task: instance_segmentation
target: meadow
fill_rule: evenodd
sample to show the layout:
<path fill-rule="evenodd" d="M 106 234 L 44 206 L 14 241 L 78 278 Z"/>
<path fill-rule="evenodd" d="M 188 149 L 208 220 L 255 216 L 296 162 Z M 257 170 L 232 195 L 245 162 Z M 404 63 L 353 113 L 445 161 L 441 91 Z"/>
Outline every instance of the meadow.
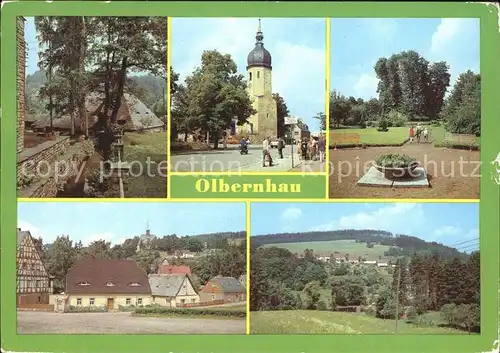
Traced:
<path fill-rule="evenodd" d="M 126 197 L 140 197 L 163 198 L 167 196 L 167 180 L 166 176 L 167 168 L 167 136 L 166 132 L 143 133 L 127 132 L 123 136 L 124 146 L 124 160 L 129 163 L 132 163 L 131 177 L 127 178 L 127 182 L 125 194 Z"/>
<path fill-rule="evenodd" d="M 388 334 L 395 333 L 395 321 L 377 318 L 361 313 L 336 312 L 328 311 L 296 310 L 291 310 L 287 311 L 268 311 L 250 312 L 251 334 Z M 437 326 L 419 326 L 400 320 L 398 323 L 398 334 L 467 334 L 467 332 L 449 328 Z"/>
<path fill-rule="evenodd" d="M 315 254 L 330 255 L 335 252 L 344 253 L 349 254 L 349 258 L 357 260 L 360 256 L 369 260 L 371 259 L 376 260 L 380 256 L 384 257 L 384 253 L 391 248 L 388 246 L 375 244 L 371 249 L 367 247 L 366 243 L 357 243 L 352 240 L 334 240 L 330 241 L 305 242 L 283 243 L 267 244 L 263 247 L 277 247 L 286 249 L 293 253 L 302 253 L 304 250 L 309 249 L 313 250 Z"/>

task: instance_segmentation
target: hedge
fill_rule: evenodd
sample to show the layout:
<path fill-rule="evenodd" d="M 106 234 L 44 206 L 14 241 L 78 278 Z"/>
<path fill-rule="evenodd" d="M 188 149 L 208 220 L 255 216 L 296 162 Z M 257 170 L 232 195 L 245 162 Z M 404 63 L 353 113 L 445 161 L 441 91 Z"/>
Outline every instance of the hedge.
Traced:
<path fill-rule="evenodd" d="M 133 314 L 140 315 L 165 315 L 188 316 L 218 316 L 235 317 L 239 317 L 243 318 L 247 316 L 245 311 L 219 310 L 213 309 L 196 309 L 178 308 L 152 307 L 150 308 L 136 308 Z"/>
<path fill-rule="evenodd" d="M 434 145 L 434 147 L 441 148 L 446 148 L 457 149 L 468 150 L 479 151 L 481 147 L 477 144 L 473 144 L 456 142 L 442 142 L 444 143 L 439 143 Z"/>
<path fill-rule="evenodd" d="M 377 147 L 400 147 L 407 143 L 409 139 L 406 139 L 404 142 L 400 143 L 392 143 L 394 144 L 384 143 L 380 144 L 374 143 L 355 143 L 343 144 L 335 146 L 336 145 L 330 145 L 329 149 L 336 149 L 334 148 L 340 149 L 351 148 L 355 148 L 360 147 L 358 148 Z"/>
<path fill-rule="evenodd" d="M 71 313 L 77 313 L 96 312 L 106 312 L 108 311 L 106 306 L 70 306 L 65 309 L 64 312 Z"/>

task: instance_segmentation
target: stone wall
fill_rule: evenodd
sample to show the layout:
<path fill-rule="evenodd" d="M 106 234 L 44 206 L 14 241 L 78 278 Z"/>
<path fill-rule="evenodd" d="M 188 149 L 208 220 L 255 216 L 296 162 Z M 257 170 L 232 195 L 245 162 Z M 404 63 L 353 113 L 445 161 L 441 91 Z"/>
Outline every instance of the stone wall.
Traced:
<path fill-rule="evenodd" d="M 66 142 L 57 144 L 52 147 L 50 152 L 41 152 L 49 158 L 56 158 L 50 162 L 50 166 L 51 172 L 36 180 L 34 182 L 18 191 L 18 197 L 43 198 L 52 198 L 57 196 L 60 187 L 64 186 L 67 181 L 78 175 L 84 162 L 86 162 L 87 158 L 95 152 L 94 143 L 89 140 L 82 142 L 77 142 L 73 145 L 66 144 Z M 69 137 L 67 141 L 69 142 Z"/>
<path fill-rule="evenodd" d="M 58 137 L 53 141 L 47 141 L 33 148 L 26 149 L 17 155 L 17 182 L 18 186 L 21 186 L 23 182 L 23 178 L 28 179 L 32 176 L 39 174 L 37 168 L 39 169 L 42 162 L 47 166 L 52 164 L 56 160 L 58 156 L 63 155 L 67 151 L 70 146 L 70 137 L 67 136 L 63 137 Z M 44 173 L 43 169 L 41 172 Z"/>
<path fill-rule="evenodd" d="M 19 16 L 17 19 L 17 27 L 16 31 L 17 41 L 17 152 L 20 153 L 24 148 L 24 131 L 25 109 L 25 79 L 26 57 L 26 45 L 24 35 L 24 18 Z"/>

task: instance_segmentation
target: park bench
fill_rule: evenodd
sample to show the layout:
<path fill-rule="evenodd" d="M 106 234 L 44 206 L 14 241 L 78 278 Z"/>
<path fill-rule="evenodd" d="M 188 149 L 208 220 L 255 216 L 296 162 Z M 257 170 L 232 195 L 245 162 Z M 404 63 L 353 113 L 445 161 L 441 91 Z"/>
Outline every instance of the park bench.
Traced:
<path fill-rule="evenodd" d="M 360 135 L 357 133 L 335 133 L 335 132 L 331 134 L 332 141 L 335 150 L 337 149 L 337 145 L 346 143 L 348 144 L 352 144 L 356 145 L 356 149 L 360 143 Z"/>

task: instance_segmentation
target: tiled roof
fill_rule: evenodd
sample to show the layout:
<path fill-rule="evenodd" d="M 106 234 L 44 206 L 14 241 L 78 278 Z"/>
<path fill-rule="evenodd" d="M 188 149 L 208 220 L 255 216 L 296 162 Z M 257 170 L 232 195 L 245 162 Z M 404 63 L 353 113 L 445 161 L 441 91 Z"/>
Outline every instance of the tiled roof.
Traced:
<path fill-rule="evenodd" d="M 191 276 L 191 271 L 189 266 L 181 265 L 182 266 L 166 265 L 160 265 L 158 269 L 158 274 L 179 274 Z"/>
<path fill-rule="evenodd" d="M 219 284 L 221 288 L 224 293 L 245 293 L 245 289 L 241 282 L 235 278 L 231 277 L 227 277 L 217 276 L 213 278 L 207 283 L 207 287 L 208 286 L 212 284 Z"/>
<path fill-rule="evenodd" d="M 152 295 L 158 296 L 175 297 L 180 290 L 182 284 L 185 278 L 189 279 L 186 275 L 182 274 L 162 274 L 164 275 L 156 274 L 150 274 L 149 277 L 149 282 L 151 289 Z"/>
<path fill-rule="evenodd" d="M 145 271 L 139 267 L 135 261 L 131 260 L 114 260 L 92 259 L 77 260 L 66 276 L 66 292 L 69 294 L 102 294 L 151 294 L 148 277 Z"/>

